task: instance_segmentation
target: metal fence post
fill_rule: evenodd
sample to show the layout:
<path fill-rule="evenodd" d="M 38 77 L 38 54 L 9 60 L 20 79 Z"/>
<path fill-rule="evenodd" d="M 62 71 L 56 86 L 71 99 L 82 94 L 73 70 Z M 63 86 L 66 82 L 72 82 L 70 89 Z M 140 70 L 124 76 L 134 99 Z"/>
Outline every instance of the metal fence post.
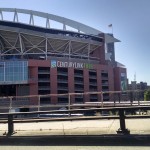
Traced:
<path fill-rule="evenodd" d="M 140 106 L 140 98 L 138 98 L 138 106 Z M 141 93 L 140 92 L 140 94 L 141 94 Z"/>
<path fill-rule="evenodd" d="M 113 93 L 114 105 L 115 107 L 116 105 L 116 93 Z"/>
<path fill-rule="evenodd" d="M 119 100 L 119 104 L 121 101 L 121 92 L 119 92 L 118 94 Z"/>
<path fill-rule="evenodd" d="M 127 128 L 126 130 L 125 118 L 124 111 L 123 109 L 120 109 L 119 112 L 120 126 L 120 127 L 117 132 L 117 134 L 130 134 L 130 132 Z"/>
<path fill-rule="evenodd" d="M 70 108 L 71 100 L 71 96 L 69 92 L 68 95 L 68 106 L 69 114 L 69 118 L 71 115 Z"/>
<path fill-rule="evenodd" d="M 11 112 L 12 106 L 12 97 L 10 97 L 10 101 L 9 112 Z"/>
<path fill-rule="evenodd" d="M 12 114 L 8 114 L 8 135 L 12 135 L 14 131 L 13 117 L 13 115 Z"/>
<path fill-rule="evenodd" d="M 103 108 L 103 92 L 101 92 L 101 105 Z"/>
<path fill-rule="evenodd" d="M 38 96 L 38 111 L 40 111 L 40 96 Z"/>

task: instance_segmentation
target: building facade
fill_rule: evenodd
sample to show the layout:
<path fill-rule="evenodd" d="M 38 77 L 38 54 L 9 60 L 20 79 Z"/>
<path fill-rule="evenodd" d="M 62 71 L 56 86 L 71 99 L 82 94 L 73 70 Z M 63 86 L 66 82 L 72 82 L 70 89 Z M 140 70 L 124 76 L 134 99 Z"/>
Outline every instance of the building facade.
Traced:
<path fill-rule="evenodd" d="M 68 96 L 57 94 L 72 93 L 76 93 L 116 91 L 127 90 L 127 81 L 126 68 L 122 65 L 118 65 L 119 63 L 115 61 L 114 48 L 114 43 L 119 41 L 111 35 L 102 32 L 87 26 L 65 18 L 56 16 L 53 18 L 52 15 L 46 15 L 46 27 L 39 27 L 34 25 L 33 17 L 37 15 L 33 10 L 31 14 L 28 10 L 6 9 L 1 9 L 1 11 L 14 11 L 14 18 L 17 18 L 17 13 L 26 13 L 30 14 L 30 24 L 21 23 L 15 19 L 12 22 L 8 21 L 0 20 L 0 97 L 9 96 L 43 95 L 54 94 L 54 96 L 48 97 L 43 97 L 39 100 L 41 104 L 46 104 L 50 103 L 53 104 L 68 103 Z M 71 96 L 71 103 L 80 103 L 101 101 L 101 96 L 97 94 L 90 94 L 84 95 L 79 95 Z M 62 19 L 63 26 L 63 30 L 53 29 L 49 28 L 48 22 L 52 19 L 60 22 L 60 18 Z M 71 26 L 80 29 L 78 32 L 68 31 L 66 28 L 67 23 Z M 38 99 L 30 97 L 27 101 L 31 104 L 38 104 Z M 109 93 L 103 93 L 103 101 L 111 101 Z M 39 12 L 38 17 L 45 17 L 44 15 Z M 108 50 L 106 50 L 106 45 L 108 45 Z M 113 55 L 109 52 L 113 50 Z"/>
<path fill-rule="evenodd" d="M 134 98 L 132 99 L 140 100 L 144 100 L 144 93 L 149 87 L 147 84 L 147 82 L 141 82 L 137 83 L 137 81 L 131 81 L 131 84 L 128 84 L 128 88 L 131 92 L 130 93 L 130 97 Z"/>

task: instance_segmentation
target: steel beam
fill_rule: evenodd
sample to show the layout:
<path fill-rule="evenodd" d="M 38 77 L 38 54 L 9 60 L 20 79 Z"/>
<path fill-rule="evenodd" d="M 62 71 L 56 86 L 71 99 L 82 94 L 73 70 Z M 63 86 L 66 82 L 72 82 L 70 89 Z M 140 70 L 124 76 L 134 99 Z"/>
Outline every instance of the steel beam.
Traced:
<path fill-rule="evenodd" d="M 12 135 L 14 132 L 14 128 L 13 119 L 13 115 L 12 114 L 8 114 L 8 135 Z"/>
<path fill-rule="evenodd" d="M 119 112 L 120 126 L 120 127 L 117 132 L 117 134 L 130 134 L 130 131 L 127 129 L 126 128 L 125 120 L 124 109 L 120 109 Z"/>

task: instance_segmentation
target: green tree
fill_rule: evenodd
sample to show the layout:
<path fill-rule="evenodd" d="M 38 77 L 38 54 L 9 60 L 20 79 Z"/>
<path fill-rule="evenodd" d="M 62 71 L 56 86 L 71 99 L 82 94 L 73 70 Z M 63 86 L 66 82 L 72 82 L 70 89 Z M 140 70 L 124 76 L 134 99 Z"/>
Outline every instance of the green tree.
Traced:
<path fill-rule="evenodd" d="M 144 101 L 150 101 L 150 89 L 149 89 L 145 91 L 144 94 Z"/>

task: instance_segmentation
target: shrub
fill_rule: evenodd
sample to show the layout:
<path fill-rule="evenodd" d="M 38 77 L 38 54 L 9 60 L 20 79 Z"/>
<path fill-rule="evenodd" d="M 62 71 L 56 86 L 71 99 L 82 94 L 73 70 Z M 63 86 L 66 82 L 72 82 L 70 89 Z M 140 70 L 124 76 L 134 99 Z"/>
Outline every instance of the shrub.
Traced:
<path fill-rule="evenodd" d="M 149 89 L 145 91 L 144 94 L 144 101 L 150 101 L 150 89 Z"/>

